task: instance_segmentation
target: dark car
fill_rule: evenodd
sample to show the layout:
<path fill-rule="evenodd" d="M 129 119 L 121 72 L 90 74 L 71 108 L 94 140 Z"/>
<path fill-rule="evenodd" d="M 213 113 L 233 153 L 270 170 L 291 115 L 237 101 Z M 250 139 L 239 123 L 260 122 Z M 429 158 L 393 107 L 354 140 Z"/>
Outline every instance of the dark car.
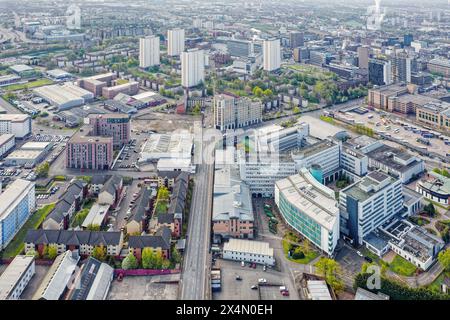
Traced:
<path fill-rule="evenodd" d="M 374 260 L 369 257 L 365 256 L 364 258 L 367 262 L 372 263 L 373 261 Z"/>

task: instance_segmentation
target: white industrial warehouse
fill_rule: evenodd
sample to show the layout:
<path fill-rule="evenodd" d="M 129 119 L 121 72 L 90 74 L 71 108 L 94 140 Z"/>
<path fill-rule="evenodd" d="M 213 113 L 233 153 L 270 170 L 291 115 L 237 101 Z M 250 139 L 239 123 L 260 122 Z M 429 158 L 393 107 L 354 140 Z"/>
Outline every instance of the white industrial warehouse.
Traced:
<path fill-rule="evenodd" d="M 94 97 L 92 93 L 86 90 L 74 85 L 70 83 L 66 83 L 63 85 L 58 85 L 58 84 L 46 86 L 41 87 L 33 89 L 33 92 L 51 104 L 57 107 L 61 110 L 65 110 L 83 105 L 87 102 L 91 101 Z"/>

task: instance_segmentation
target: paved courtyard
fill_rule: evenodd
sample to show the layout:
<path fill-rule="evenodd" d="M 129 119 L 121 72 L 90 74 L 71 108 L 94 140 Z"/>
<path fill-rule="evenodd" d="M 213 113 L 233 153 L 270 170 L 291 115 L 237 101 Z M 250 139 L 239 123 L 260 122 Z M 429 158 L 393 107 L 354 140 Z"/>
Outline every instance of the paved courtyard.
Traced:
<path fill-rule="evenodd" d="M 222 290 L 219 292 L 213 292 L 213 300 L 262 300 L 285 299 L 291 299 L 298 300 L 299 298 L 289 275 L 269 268 L 264 272 L 261 265 L 257 265 L 256 270 L 247 266 L 242 267 L 239 262 L 223 260 L 218 260 L 216 266 L 220 267 L 222 272 Z M 258 286 L 259 290 L 252 290 L 251 287 L 258 284 L 260 278 L 266 279 L 269 286 Z M 283 297 L 279 291 L 281 285 L 285 285 L 290 292 L 290 297 Z M 236 280 L 236 276 L 240 276 L 243 280 Z"/>
<path fill-rule="evenodd" d="M 107 300 L 176 300 L 178 293 L 178 285 L 179 275 L 169 275 L 165 276 L 125 276 L 122 281 L 114 280 L 111 285 Z"/>

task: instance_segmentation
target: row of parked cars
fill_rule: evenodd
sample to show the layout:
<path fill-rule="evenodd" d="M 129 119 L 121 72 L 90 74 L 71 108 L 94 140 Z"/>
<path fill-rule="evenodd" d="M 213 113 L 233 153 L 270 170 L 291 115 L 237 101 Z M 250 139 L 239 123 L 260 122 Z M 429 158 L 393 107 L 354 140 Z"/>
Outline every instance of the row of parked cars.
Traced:
<path fill-rule="evenodd" d="M 10 168 L 6 168 L 4 169 L 0 169 L 0 176 L 17 176 L 21 173 L 21 169 Z"/>
<path fill-rule="evenodd" d="M 121 154 L 118 159 L 119 167 L 120 168 L 132 168 L 136 167 L 136 162 L 125 164 L 127 163 L 120 163 L 123 161 L 128 161 L 131 157 L 132 156 L 131 152 L 137 153 L 139 152 L 135 149 L 136 147 L 137 140 L 136 139 L 132 139 L 129 144 L 125 146 Z"/>
<path fill-rule="evenodd" d="M 70 138 L 67 136 L 61 135 L 57 135 L 39 134 L 39 133 L 34 136 L 34 140 L 40 142 L 63 142 L 68 140 Z M 42 128 L 41 130 L 43 130 Z"/>

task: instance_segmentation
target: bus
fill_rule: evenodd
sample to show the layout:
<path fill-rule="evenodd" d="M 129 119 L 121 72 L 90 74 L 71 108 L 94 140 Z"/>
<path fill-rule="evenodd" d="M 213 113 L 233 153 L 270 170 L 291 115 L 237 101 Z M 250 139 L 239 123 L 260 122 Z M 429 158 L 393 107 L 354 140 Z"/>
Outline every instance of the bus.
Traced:
<path fill-rule="evenodd" d="M 422 137 L 425 138 L 434 138 L 434 135 L 431 133 L 422 133 Z"/>
<path fill-rule="evenodd" d="M 420 143 L 425 145 L 429 145 L 431 144 L 429 140 L 422 138 L 417 138 L 416 141 Z"/>

